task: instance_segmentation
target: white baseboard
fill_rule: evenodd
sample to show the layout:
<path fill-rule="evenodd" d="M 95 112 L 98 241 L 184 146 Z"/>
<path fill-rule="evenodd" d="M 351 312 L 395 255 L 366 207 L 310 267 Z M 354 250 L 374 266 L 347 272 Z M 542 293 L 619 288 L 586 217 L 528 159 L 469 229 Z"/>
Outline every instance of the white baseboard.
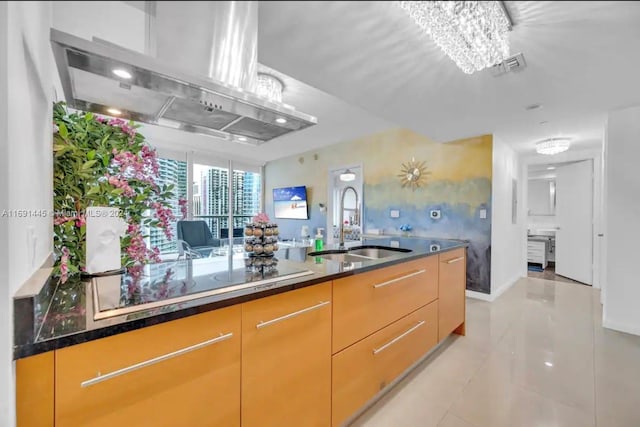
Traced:
<path fill-rule="evenodd" d="M 490 302 L 493 301 L 492 295 L 479 292 L 475 291 L 466 290 L 465 293 L 467 297 L 476 299 Z"/>
<path fill-rule="evenodd" d="M 498 287 L 494 292 L 493 288 L 491 294 L 494 300 L 496 299 L 515 284 L 515 283 L 519 281 L 522 277 L 519 273 L 509 280 L 505 282 L 502 286 Z"/>
<path fill-rule="evenodd" d="M 492 302 L 496 299 L 512 286 L 522 277 L 518 274 L 513 278 L 505 283 L 490 294 L 483 293 L 474 291 L 466 290 L 465 293 L 467 297 L 481 300 L 485 301 Z"/>
<path fill-rule="evenodd" d="M 609 329 L 615 330 L 621 332 L 640 336 L 640 326 L 633 326 L 612 321 L 607 319 L 603 319 L 603 327 Z"/>

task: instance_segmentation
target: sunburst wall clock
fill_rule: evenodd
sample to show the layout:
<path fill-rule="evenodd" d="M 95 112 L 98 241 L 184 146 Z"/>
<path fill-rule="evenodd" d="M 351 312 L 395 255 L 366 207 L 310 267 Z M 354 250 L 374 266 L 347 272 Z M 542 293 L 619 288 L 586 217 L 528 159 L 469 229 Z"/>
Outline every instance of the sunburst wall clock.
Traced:
<path fill-rule="evenodd" d="M 424 161 L 420 162 L 414 159 L 413 157 L 411 161 L 402 164 L 400 174 L 398 174 L 403 188 L 409 187 L 413 190 L 426 184 L 427 177 L 430 173 L 428 170 Z"/>

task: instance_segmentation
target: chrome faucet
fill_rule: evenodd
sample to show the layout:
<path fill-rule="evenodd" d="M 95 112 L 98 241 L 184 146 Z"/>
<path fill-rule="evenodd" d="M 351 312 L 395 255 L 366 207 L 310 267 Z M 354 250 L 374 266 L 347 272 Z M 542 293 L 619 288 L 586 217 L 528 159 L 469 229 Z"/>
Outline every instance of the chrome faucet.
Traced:
<path fill-rule="evenodd" d="M 358 215 L 358 194 L 355 188 L 351 186 L 346 186 L 342 191 L 340 201 L 340 211 L 339 215 L 340 219 L 340 238 L 339 249 L 345 249 L 344 238 L 344 201 L 346 192 L 350 189 L 354 192 L 356 200 L 355 207 L 356 205 L 356 218 Z M 355 220 L 358 221 L 358 219 Z"/>

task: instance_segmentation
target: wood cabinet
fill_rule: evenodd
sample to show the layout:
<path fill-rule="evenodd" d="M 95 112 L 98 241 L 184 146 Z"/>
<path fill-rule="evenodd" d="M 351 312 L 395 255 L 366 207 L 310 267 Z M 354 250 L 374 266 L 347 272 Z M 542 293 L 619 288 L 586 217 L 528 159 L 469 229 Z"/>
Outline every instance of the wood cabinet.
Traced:
<path fill-rule="evenodd" d="M 50 351 L 16 361 L 16 421 L 18 427 L 29 427 L 33 426 L 44 427 L 52 427 L 54 423 L 54 352 Z"/>
<path fill-rule="evenodd" d="M 332 385 L 333 391 L 332 414 L 332 425 L 339 426 L 374 396 L 429 351 L 438 341 L 438 301 L 434 301 L 429 304 L 400 319 L 388 326 L 333 356 Z"/>
<path fill-rule="evenodd" d="M 439 340 L 441 341 L 454 331 L 464 335 L 465 311 L 466 269 L 466 261 L 465 248 L 461 248 L 438 255 L 440 263 L 439 270 Z"/>
<path fill-rule="evenodd" d="M 331 406 L 331 282 L 321 284 L 253 301 L 242 304 L 242 423 L 243 427 L 297 426 L 330 426 Z"/>
<path fill-rule="evenodd" d="M 390 324 L 396 320 L 438 298 L 438 257 L 432 256 L 336 280 L 333 286 L 333 354 Z"/>
<path fill-rule="evenodd" d="M 115 425 L 194 426 L 295 427 L 341 425 L 452 332 L 464 334 L 465 310 L 466 257 L 463 248 L 332 281 L 319 284 L 57 350 L 17 362 L 18 425 L 111 427 Z"/>
<path fill-rule="evenodd" d="M 101 426 L 170 426 L 187 425 L 210 426 L 240 426 L 240 394 L 241 306 L 230 307 L 57 350 L 55 354 L 55 423 L 56 427 Z"/>

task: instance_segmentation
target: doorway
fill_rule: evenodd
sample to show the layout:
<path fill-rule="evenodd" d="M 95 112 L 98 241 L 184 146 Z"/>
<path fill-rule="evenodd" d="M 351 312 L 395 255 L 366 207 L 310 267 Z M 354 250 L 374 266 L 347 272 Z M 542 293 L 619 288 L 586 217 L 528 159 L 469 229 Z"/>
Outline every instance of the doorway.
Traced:
<path fill-rule="evenodd" d="M 529 165 L 527 184 L 527 264 L 528 276 L 552 280 L 593 285 L 593 262 L 594 185 L 593 180 L 594 162 L 589 159 L 578 161 Z"/>
<path fill-rule="evenodd" d="M 360 242 L 362 238 L 364 220 L 363 205 L 363 168 L 361 164 L 359 165 L 349 165 L 338 167 L 331 167 L 329 171 L 328 193 L 327 238 L 327 243 L 334 243 L 339 241 L 340 222 L 344 223 L 344 236 L 345 244 Z M 349 186 L 353 191 L 345 191 Z"/>

